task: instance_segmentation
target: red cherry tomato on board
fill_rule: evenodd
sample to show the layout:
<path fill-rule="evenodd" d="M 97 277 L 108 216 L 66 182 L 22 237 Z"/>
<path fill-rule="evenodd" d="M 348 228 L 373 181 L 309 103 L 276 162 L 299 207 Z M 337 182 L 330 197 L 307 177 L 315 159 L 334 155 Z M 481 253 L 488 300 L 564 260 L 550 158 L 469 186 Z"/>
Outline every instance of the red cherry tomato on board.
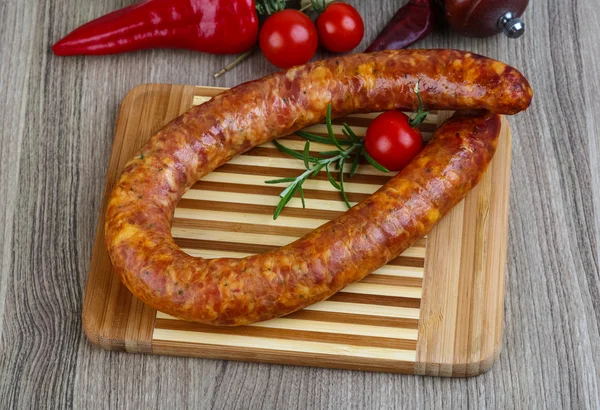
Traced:
<path fill-rule="evenodd" d="M 289 68 L 293 66 L 307 63 L 315 54 L 318 44 L 318 37 L 316 29 L 311 19 L 303 13 L 297 10 L 287 9 L 282 11 L 275 13 L 266 20 L 260 32 L 259 39 L 259 44 L 262 52 L 268 60 L 274 65 L 280 68 Z"/>
<path fill-rule="evenodd" d="M 412 128 L 409 123 L 409 117 L 405 114 L 399 111 L 388 111 L 378 116 L 370 125 L 367 130 L 364 143 L 367 153 L 379 163 L 391 171 L 398 171 L 405 167 L 423 148 L 423 139 L 419 128 Z"/>
<path fill-rule="evenodd" d="M 319 16 L 316 21 L 319 38 L 323 47 L 330 51 L 339 53 L 349 51 L 355 48 L 362 40 L 364 33 L 364 23 L 358 11 L 352 6 L 346 3 L 341 2 L 337 2 L 328 5 L 325 9 Z"/>

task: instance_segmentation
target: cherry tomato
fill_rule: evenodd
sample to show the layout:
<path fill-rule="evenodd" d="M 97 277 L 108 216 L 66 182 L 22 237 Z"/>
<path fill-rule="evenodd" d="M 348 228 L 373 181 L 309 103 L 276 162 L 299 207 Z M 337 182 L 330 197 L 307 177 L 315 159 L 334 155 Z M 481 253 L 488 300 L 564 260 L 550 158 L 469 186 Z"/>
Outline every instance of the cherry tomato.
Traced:
<path fill-rule="evenodd" d="M 316 29 L 311 19 L 303 13 L 292 9 L 288 9 L 275 13 L 266 20 L 260 32 L 259 39 L 259 43 L 261 50 L 265 56 L 271 63 L 280 68 L 289 68 L 293 66 L 307 63 L 315 54 L 318 44 L 318 37 Z"/>
<path fill-rule="evenodd" d="M 341 2 L 337 2 L 328 5 L 316 20 L 316 24 L 321 45 L 330 51 L 339 53 L 349 51 L 356 47 L 362 40 L 364 33 L 364 23 L 358 11 L 352 6 L 346 3 Z"/>
<path fill-rule="evenodd" d="M 423 139 L 420 130 L 409 125 L 409 117 L 405 114 L 399 111 L 389 111 L 379 115 L 370 125 L 367 130 L 364 143 L 367 153 L 379 163 L 391 171 L 398 171 L 405 167 L 423 148 Z"/>

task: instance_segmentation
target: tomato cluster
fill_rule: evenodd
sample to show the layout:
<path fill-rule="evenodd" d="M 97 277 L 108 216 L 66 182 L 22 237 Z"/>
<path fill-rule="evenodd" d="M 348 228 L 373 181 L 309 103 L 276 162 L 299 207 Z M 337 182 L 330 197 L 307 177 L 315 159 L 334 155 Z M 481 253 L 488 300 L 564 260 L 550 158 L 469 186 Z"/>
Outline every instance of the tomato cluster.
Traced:
<path fill-rule="evenodd" d="M 271 63 L 280 68 L 286 68 L 307 63 L 315 54 L 319 41 L 323 47 L 330 51 L 338 53 L 350 51 L 360 43 L 364 34 L 364 23 L 358 11 L 351 5 L 341 2 L 337 2 L 327 5 L 316 21 L 316 26 L 308 16 L 298 10 L 290 9 L 283 10 L 273 14 L 266 20 L 260 32 L 259 43 L 262 52 Z"/>
<path fill-rule="evenodd" d="M 287 9 L 273 13 L 264 23 L 259 36 L 259 45 L 264 55 L 271 63 L 280 68 L 288 68 L 306 63 L 312 59 L 320 42 L 324 48 L 332 52 L 341 53 L 350 51 L 360 43 L 364 34 L 364 23 L 358 11 L 352 6 L 343 2 L 334 2 L 326 6 L 314 23 L 307 15 L 298 10 Z M 405 167 L 423 148 L 423 139 L 419 130 L 404 113 L 397 111 L 389 111 L 380 115 L 372 122 L 367 130 L 364 142 L 364 146 L 368 154 L 378 163 L 390 171 L 398 171 Z"/>

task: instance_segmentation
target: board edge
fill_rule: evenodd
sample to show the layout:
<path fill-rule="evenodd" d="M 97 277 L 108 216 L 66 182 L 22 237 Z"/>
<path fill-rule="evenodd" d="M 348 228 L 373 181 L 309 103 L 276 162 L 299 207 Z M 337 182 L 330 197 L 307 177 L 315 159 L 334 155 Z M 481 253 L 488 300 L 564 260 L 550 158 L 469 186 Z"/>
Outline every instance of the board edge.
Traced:
<path fill-rule="evenodd" d="M 507 140 L 503 142 L 505 151 L 504 172 L 505 187 L 500 188 L 503 192 L 502 215 L 501 224 L 506 233 L 498 253 L 501 268 L 498 268 L 498 277 L 499 281 L 498 292 L 498 301 L 500 309 L 496 309 L 500 317 L 496 317 L 497 331 L 494 335 L 492 348 L 487 355 L 476 360 L 454 360 L 450 361 L 438 360 L 420 360 L 424 355 L 422 350 L 427 348 L 427 340 L 424 340 L 423 331 L 431 324 L 422 322 L 426 309 L 423 309 L 423 304 L 426 300 L 426 295 L 431 289 L 431 279 L 427 281 L 427 265 L 424 273 L 423 286 L 422 307 L 419 320 L 419 333 L 417 339 L 417 353 L 414 370 L 414 374 L 425 376 L 448 377 L 476 377 L 489 371 L 499 359 L 503 347 L 505 286 L 508 239 L 508 222 L 510 195 L 510 179 L 512 156 L 512 131 L 506 116 L 501 116 L 501 126 L 500 137 L 504 136 Z M 440 328 L 449 323 L 442 322 L 453 316 L 445 315 L 441 312 L 434 318 L 440 322 L 433 325 Z M 427 241 L 425 261 L 430 253 L 435 251 L 433 241 Z M 438 128 L 445 119 L 439 118 Z M 463 205 L 464 200 L 454 208 L 459 208 Z M 491 168 L 486 171 L 491 172 Z M 427 322 L 431 322 L 429 317 Z"/>
<path fill-rule="evenodd" d="M 104 242 L 104 218 L 108 201 L 112 187 L 118 176 L 117 165 L 121 156 L 126 135 L 125 130 L 129 117 L 128 112 L 135 108 L 136 100 L 147 92 L 161 91 L 170 95 L 173 90 L 182 94 L 181 105 L 187 104 L 187 107 L 173 107 L 180 111 L 184 108 L 189 109 L 192 105 L 195 86 L 151 83 L 144 83 L 131 88 L 125 95 L 120 103 L 114 130 L 101 204 L 97 220 L 92 251 L 85 288 L 83 305 L 81 315 L 83 332 L 87 339 L 93 344 L 107 350 L 148 353 L 152 353 L 152 337 L 156 315 L 156 310 L 144 304 L 132 295 L 130 299 L 130 307 L 128 316 L 137 315 L 141 318 L 138 331 L 128 332 L 126 328 L 123 337 L 116 337 L 115 333 L 112 328 L 108 329 L 104 322 L 104 318 L 99 316 L 98 311 L 94 309 L 97 302 L 94 298 L 98 296 L 95 289 L 98 272 L 102 263 L 102 253 L 105 257 L 111 270 L 110 262 Z M 111 286 L 109 278 L 105 284 L 110 290 Z"/>

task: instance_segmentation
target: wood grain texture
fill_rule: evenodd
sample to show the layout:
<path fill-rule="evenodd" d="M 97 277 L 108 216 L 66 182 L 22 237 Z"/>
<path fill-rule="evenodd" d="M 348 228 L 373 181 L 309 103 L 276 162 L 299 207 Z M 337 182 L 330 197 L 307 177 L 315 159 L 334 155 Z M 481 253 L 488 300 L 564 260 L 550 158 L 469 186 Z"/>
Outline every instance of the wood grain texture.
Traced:
<path fill-rule="evenodd" d="M 192 106 L 206 102 L 223 88 L 142 84 L 130 91 L 121 104 L 111 155 L 83 308 L 83 328 L 90 341 L 107 349 L 171 355 L 389 372 L 443 376 L 474 376 L 489 370 L 498 357 L 502 339 L 510 166 L 510 126 L 503 118 L 497 153 L 479 185 L 445 217 L 444 221 L 400 256 L 357 283 L 351 284 L 326 301 L 312 305 L 287 317 L 236 328 L 217 328 L 181 321 L 143 305 L 129 292 L 112 271 L 105 245 L 103 225 L 107 201 L 115 181 L 127 161 L 159 127 Z M 302 162 L 283 154 L 269 141 L 234 158 L 197 182 L 183 197 L 175 210 L 171 232 L 177 244 L 191 255 L 206 258 L 229 257 L 240 258 L 288 244 L 345 211 L 346 207 L 323 173 L 305 183 L 306 210 L 298 198 L 293 198 L 276 221 L 271 218 L 283 186 L 264 185 L 265 180 L 293 176 L 304 170 Z M 350 203 L 364 200 L 391 177 L 363 162 L 345 186 Z M 338 138 L 344 138 L 341 128 L 346 122 L 361 138 L 377 112 L 334 119 L 332 129 Z M 420 128 L 425 140 L 430 140 L 434 130 L 450 116 L 450 111 L 430 113 Z M 299 152 L 304 149 L 304 141 L 295 134 L 278 139 L 280 143 Z M 304 130 L 320 135 L 327 135 L 325 124 L 316 124 Z M 311 143 L 311 153 L 331 149 L 323 144 Z"/>
<path fill-rule="evenodd" d="M 525 15 L 529 33 L 515 42 L 504 38 L 470 39 L 442 32 L 418 44 L 422 47 L 449 47 L 472 50 L 517 66 L 528 76 L 536 92 L 530 111 L 510 119 L 514 137 L 509 220 L 510 228 L 503 349 L 498 363 L 484 376 L 460 380 L 128 354 L 109 352 L 91 346 L 82 334 L 81 306 L 119 103 L 131 87 L 148 82 L 232 86 L 273 71 L 259 54 L 218 81 L 211 74 L 232 58 L 162 50 L 138 52 L 123 56 L 56 58 L 48 51 L 51 43 L 85 21 L 129 4 L 134 0 L 87 2 L 76 0 L 0 1 L 0 94 L 0 138 L 2 194 L 0 200 L 2 255 L 1 279 L 0 400 L 3 408 L 269 408 L 596 408 L 600 407 L 600 126 L 596 116 L 600 109 L 600 58 L 596 50 L 600 39 L 600 10 L 595 1 L 532 1 Z M 405 0 L 353 1 L 367 21 L 364 48 Z"/>
<path fill-rule="evenodd" d="M 498 148 L 490 167 L 478 185 L 440 223 L 428 236 L 424 270 L 424 281 L 415 373 L 434 376 L 473 376 L 488 371 L 498 358 L 501 349 L 503 328 L 506 249 L 507 244 L 505 237 L 508 219 L 508 195 L 510 183 L 511 137 L 505 118 L 502 118 L 503 130 L 500 134 Z"/>
<path fill-rule="evenodd" d="M 86 334 L 93 342 L 107 349 L 122 350 L 147 353 L 151 352 L 151 337 L 155 314 L 155 310 L 147 306 L 131 295 L 116 276 L 111 274 L 90 276 L 87 285 L 87 297 L 84 301 L 84 312 L 96 309 L 102 309 L 97 315 L 83 315 L 83 327 Z M 103 228 L 106 211 L 107 195 L 111 191 L 115 181 L 127 162 L 144 143 L 148 135 L 152 135 L 169 121 L 183 112 L 188 108 L 188 103 L 182 106 L 181 101 L 192 101 L 192 97 L 190 87 L 178 86 L 149 86 L 136 87 L 127 94 L 122 103 L 119 116 L 127 119 L 117 123 L 115 132 L 118 137 L 114 142 L 106 181 L 105 194 L 99 216 L 98 226 Z M 90 269 L 95 272 L 112 272 L 104 238 L 104 230 L 101 228 L 96 230 L 96 236 Z M 112 300 L 112 304 L 104 304 L 105 300 Z"/>

